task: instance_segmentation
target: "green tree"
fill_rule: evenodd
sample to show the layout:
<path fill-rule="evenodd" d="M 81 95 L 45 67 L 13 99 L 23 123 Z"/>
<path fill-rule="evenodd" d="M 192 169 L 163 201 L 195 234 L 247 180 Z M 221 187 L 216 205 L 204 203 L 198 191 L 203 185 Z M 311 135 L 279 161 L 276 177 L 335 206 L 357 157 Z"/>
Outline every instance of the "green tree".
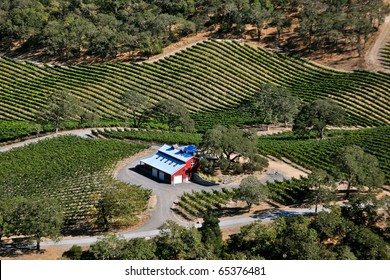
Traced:
<path fill-rule="evenodd" d="M 257 31 L 257 40 L 259 41 L 261 40 L 261 36 L 262 30 L 264 26 L 264 23 L 269 21 L 271 17 L 274 7 L 272 3 L 272 1 L 264 0 L 254 0 L 247 12 L 247 23 L 252 24 L 256 27 Z"/>
<path fill-rule="evenodd" d="M 181 226 L 172 221 L 167 221 L 164 225 L 160 227 L 160 235 L 156 237 L 156 241 L 157 247 L 156 254 L 159 258 L 163 260 L 185 260 L 208 259 L 214 258 L 213 254 L 206 249 L 203 243 L 201 234 L 195 227 L 187 228 Z"/>
<path fill-rule="evenodd" d="M 22 235 L 31 237 L 31 239 L 35 241 L 37 245 L 37 250 L 40 251 L 40 243 L 43 238 L 47 237 L 54 240 L 58 240 L 61 235 L 61 230 L 64 220 L 64 216 L 60 205 L 56 200 L 47 198 L 34 198 L 20 202 L 15 210 L 13 223 L 15 223 L 15 226 L 17 235 Z"/>
<path fill-rule="evenodd" d="M 143 238 L 133 238 L 135 239 L 128 240 L 125 245 L 123 249 L 123 258 L 121 259 L 140 260 L 153 260 L 157 258 L 155 254 L 157 247 L 155 242 L 154 239 L 151 239 L 147 240 Z"/>
<path fill-rule="evenodd" d="M 156 245 L 153 239 L 146 240 L 142 238 L 137 238 L 126 240 L 113 234 L 108 234 L 102 238 L 99 238 L 97 242 L 91 245 L 89 251 L 93 254 L 94 259 L 99 260 L 151 260 L 156 259 L 155 253 L 156 249 Z"/>
<path fill-rule="evenodd" d="M 376 228 L 377 224 L 383 220 L 383 215 L 379 214 L 379 208 L 383 206 L 380 200 L 378 200 L 375 195 L 369 194 L 354 194 L 350 199 L 349 203 L 345 205 L 342 209 L 343 216 L 347 219 L 351 220 L 356 224 L 360 226 L 364 226 L 368 227 L 372 229 Z"/>
<path fill-rule="evenodd" d="M 80 102 L 67 91 L 56 91 L 48 97 L 47 105 L 42 111 L 38 112 L 36 116 L 37 122 L 42 124 L 53 123 L 56 129 L 56 134 L 60 129 L 61 123 L 68 120 L 77 118 L 80 114 L 81 108 Z"/>
<path fill-rule="evenodd" d="M 126 246 L 126 240 L 117 236 L 113 234 L 109 234 L 97 239 L 99 240 L 90 246 L 89 250 L 93 255 L 95 259 L 100 260 L 120 260 L 122 259 L 124 247 Z"/>
<path fill-rule="evenodd" d="M 346 196 L 350 196 L 351 187 L 356 187 L 358 190 L 365 186 L 369 188 L 370 191 L 374 191 L 383 186 L 384 182 L 384 172 L 380 169 L 378 160 L 375 156 L 365 153 L 361 147 L 354 145 L 345 147 L 340 150 L 335 158 L 335 164 L 337 169 L 333 172 L 342 180 L 347 181 L 347 191 Z"/>
<path fill-rule="evenodd" d="M 221 256 L 223 249 L 223 245 L 222 234 L 221 230 L 219 226 L 219 220 L 214 210 L 209 207 L 206 213 L 203 217 L 203 221 L 202 226 L 199 230 L 202 236 L 202 241 L 206 248 L 214 253 L 216 257 Z"/>
<path fill-rule="evenodd" d="M 151 190 L 144 189 L 140 186 L 132 185 L 115 181 L 107 181 L 108 186 L 105 192 L 101 196 L 98 201 L 96 208 L 92 209 L 92 212 L 96 213 L 97 217 L 97 223 L 103 227 L 107 231 L 114 226 L 130 225 L 137 221 L 137 215 L 145 210 L 146 206 L 151 194 Z"/>
<path fill-rule="evenodd" d="M 149 101 L 147 97 L 133 90 L 130 91 L 125 93 L 122 97 L 121 103 L 125 108 L 126 115 L 131 115 L 133 122 L 134 127 L 140 127 L 144 121 L 147 113 L 150 107 L 150 105 Z"/>
<path fill-rule="evenodd" d="M 194 123 L 190 116 L 188 111 L 183 104 L 176 100 L 172 99 L 165 99 L 157 103 L 151 110 L 156 118 L 160 121 L 166 123 L 171 131 L 175 129 L 176 127 L 181 126 L 185 132 L 193 132 L 195 128 Z"/>
<path fill-rule="evenodd" d="M 248 207 L 248 212 L 250 212 L 252 204 L 258 204 L 265 200 L 266 199 L 268 194 L 268 190 L 266 186 L 261 183 L 255 176 L 248 176 L 241 181 L 240 185 L 235 194 L 235 199 L 239 200 L 244 201 L 247 203 Z"/>
<path fill-rule="evenodd" d="M 249 105 L 250 109 L 253 113 L 254 116 L 263 116 L 263 123 L 267 123 L 269 122 L 273 123 L 282 122 L 287 126 L 290 121 L 291 123 L 293 116 L 297 114 L 299 110 L 299 106 L 300 102 L 296 97 L 292 96 L 290 91 L 287 89 L 278 87 L 272 84 L 264 84 L 258 92 L 255 93 Z"/>
<path fill-rule="evenodd" d="M 348 236 L 345 241 L 348 245 L 355 256 L 360 260 L 390 260 L 390 245 L 386 242 L 379 236 L 366 227 L 358 226 L 353 226 L 351 230 L 348 232 Z"/>
<path fill-rule="evenodd" d="M 92 101 L 87 101 L 83 103 L 81 112 L 79 116 L 79 124 L 82 125 L 89 124 L 90 127 L 96 126 L 98 123 L 100 118 L 98 113 L 97 112 L 97 105 Z"/>
<path fill-rule="evenodd" d="M 335 182 L 332 176 L 331 176 L 326 172 L 322 170 L 314 170 L 308 177 L 308 185 L 310 189 L 309 199 L 310 203 L 314 203 L 315 207 L 315 212 L 317 215 L 318 205 L 325 205 L 337 199 L 337 195 L 336 192 L 337 190 Z"/>
<path fill-rule="evenodd" d="M 301 260 L 307 259 L 309 260 L 324 259 L 327 251 L 317 244 L 317 232 L 309 227 L 310 222 L 308 218 L 298 215 L 298 216 L 287 218 L 279 218 L 274 221 L 273 227 L 275 227 L 277 234 L 272 252 L 272 259 L 278 259 Z"/>
<path fill-rule="evenodd" d="M 276 241 L 277 233 L 274 227 L 264 225 L 262 221 L 256 221 L 252 223 L 247 225 L 246 225 L 241 228 L 239 233 L 232 235 L 227 242 L 227 250 L 229 254 L 237 255 L 238 254 L 244 254 L 246 259 L 251 259 L 264 257 L 264 258 L 268 259 L 272 258 L 271 254 L 275 241 Z"/>
<path fill-rule="evenodd" d="M 311 223 L 310 227 L 315 229 L 321 242 L 322 242 L 328 239 L 339 240 L 343 238 L 345 234 L 348 227 L 348 223 L 343 217 L 341 208 L 337 206 L 332 207 L 330 212 L 326 211 L 321 211 L 323 212 L 318 213 Z"/>
<path fill-rule="evenodd" d="M 3 236 L 4 236 L 8 237 L 16 234 L 16 224 L 14 220 L 15 218 L 15 212 L 19 204 L 23 202 L 26 202 L 26 199 L 17 197 L 13 198 L 2 198 L 0 201 L 0 241 Z"/>
<path fill-rule="evenodd" d="M 322 139 L 324 138 L 326 129 L 328 125 L 338 125 L 342 124 L 345 114 L 344 110 L 332 101 L 328 100 L 320 100 L 320 99 L 306 104 L 302 107 L 294 121 L 293 127 L 293 131 L 297 134 L 301 136 L 305 135 L 311 131 L 317 132 L 319 137 Z"/>
<path fill-rule="evenodd" d="M 205 152 L 219 157 L 227 160 L 231 163 L 241 158 L 248 158 L 256 154 L 256 139 L 255 135 L 253 131 L 244 131 L 235 127 L 229 127 L 229 128 L 219 125 L 216 126 L 216 127 L 207 131 L 203 137 L 202 146 Z"/>

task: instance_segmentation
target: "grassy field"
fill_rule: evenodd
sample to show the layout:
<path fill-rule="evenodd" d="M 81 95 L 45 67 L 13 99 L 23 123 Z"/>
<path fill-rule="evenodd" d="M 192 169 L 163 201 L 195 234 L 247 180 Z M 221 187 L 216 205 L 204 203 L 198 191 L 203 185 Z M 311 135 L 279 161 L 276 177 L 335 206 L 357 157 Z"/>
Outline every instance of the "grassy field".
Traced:
<path fill-rule="evenodd" d="M 255 121 L 247 114 L 236 108 L 246 100 L 264 84 L 269 82 L 290 89 L 293 94 L 305 101 L 321 98 L 329 98 L 334 100 L 348 112 L 348 124 L 368 126 L 390 124 L 390 97 L 387 92 L 390 87 L 390 74 L 360 71 L 350 72 L 341 72 L 325 68 L 303 60 L 233 42 L 210 40 L 199 44 L 154 63 L 133 64 L 115 63 L 86 65 L 62 67 L 58 66 L 39 66 L 30 62 L 20 62 L 4 57 L 0 57 L 0 119 L 13 120 L 32 120 L 36 111 L 40 110 L 51 92 L 61 89 L 69 90 L 71 94 L 83 101 L 91 100 L 97 104 L 97 111 L 104 120 L 121 120 L 123 107 L 120 102 L 121 96 L 126 91 L 133 90 L 150 97 L 150 102 L 154 103 L 162 99 L 173 98 L 182 102 L 192 113 L 198 127 L 205 129 L 217 123 L 232 124 L 245 124 Z"/>

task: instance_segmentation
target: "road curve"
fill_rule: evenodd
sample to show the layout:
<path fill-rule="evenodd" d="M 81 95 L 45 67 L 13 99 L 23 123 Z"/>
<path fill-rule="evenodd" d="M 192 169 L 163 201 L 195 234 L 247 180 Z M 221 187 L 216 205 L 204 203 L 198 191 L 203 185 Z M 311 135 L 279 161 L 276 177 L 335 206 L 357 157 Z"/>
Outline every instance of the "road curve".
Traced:
<path fill-rule="evenodd" d="M 390 15 L 386 17 L 384 22 L 381 26 L 379 30 L 379 34 L 375 42 L 371 48 L 372 49 L 368 50 L 365 56 L 366 66 L 367 66 L 367 70 L 376 71 L 389 71 L 381 64 L 380 59 L 380 53 L 381 49 L 385 46 L 386 43 L 390 41 Z"/>

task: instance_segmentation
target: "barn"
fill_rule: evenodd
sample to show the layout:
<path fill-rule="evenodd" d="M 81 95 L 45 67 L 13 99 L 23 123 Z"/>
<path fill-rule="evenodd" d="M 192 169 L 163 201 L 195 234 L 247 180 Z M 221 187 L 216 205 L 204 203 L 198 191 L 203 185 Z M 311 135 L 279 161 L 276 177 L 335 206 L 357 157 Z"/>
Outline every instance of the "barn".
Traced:
<path fill-rule="evenodd" d="M 163 182 L 171 184 L 177 184 L 188 181 L 192 178 L 193 172 L 199 169 L 199 162 L 198 151 L 194 145 L 183 146 L 179 147 L 178 145 L 166 145 L 166 144 L 159 148 L 157 153 L 151 157 L 141 160 L 140 163 L 141 168 L 149 175 Z"/>

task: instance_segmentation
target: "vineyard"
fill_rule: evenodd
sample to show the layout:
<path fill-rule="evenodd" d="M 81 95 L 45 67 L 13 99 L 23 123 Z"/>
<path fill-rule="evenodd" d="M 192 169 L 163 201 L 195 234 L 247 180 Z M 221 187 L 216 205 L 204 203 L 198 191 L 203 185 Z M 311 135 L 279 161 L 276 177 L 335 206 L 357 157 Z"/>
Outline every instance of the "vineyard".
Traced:
<path fill-rule="evenodd" d="M 202 135 L 200 134 L 187 133 L 181 132 L 161 131 L 141 129 L 130 129 L 132 128 L 116 129 L 107 128 L 105 129 L 93 130 L 92 133 L 97 136 L 101 135 L 107 138 L 119 139 L 138 140 L 145 142 L 151 143 L 155 143 L 178 144 L 184 144 L 188 145 L 189 143 L 199 145 L 202 140 Z"/>
<path fill-rule="evenodd" d="M 380 59 L 382 64 L 385 68 L 390 69 L 390 43 L 389 43 L 381 50 L 380 55 L 381 58 Z"/>
<path fill-rule="evenodd" d="M 273 136 L 263 136 L 259 138 L 258 145 L 258 149 L 260 153 L 273 155 L 279 158 L 284 157 L 309 169 L 318 168 L 331 171 L 334 165 L 333 159 L 340 149 L 340 148 L 351 145 L 356 145 L 362 147 L 364 151 L 377 157 L 381 168 L 384 172 L 386 177 L 386 183 L 390 183 L 390 126 L 382 127 L 343 132 L 344 133 L 336 133 L 334 137 L 322 140 L 308 139 L 310 140 L 297 140 L 292 133 L 285 133 Z"/>
<path fill-rule="evenodd" d="M 230 189 L 223 188 L 219 191 L 214 189 L 209 191 L 203 190 L 199 192 L 191 192 L 193 193 L 185 192 L 177 203 L 176 211 L 189 218 L 190 216 L 197 217 L 202 217 L 206 212 L 208 207 L 215 208 L 221 217 L 231 209 L 225 205 L 234 198 L 236 188 Z M 306 196 L 308 188 L 307 187 L 307 178 L 301 178 L 299 179 L 293 178 L 291 180 L 275 181 L 266 183 L 269 190 L 269 198 L 282 204 L 287 205 L 301 203 Z"/>
<path fill-rule="evenodd" d="M 0 191 L 3 197 L 13 197 L 17 196 L 26 197 L 38 196 L 57 198 L 65 210 L 65 217 L 67 225 L 85 221 L 89 218 L 90 210 L 95 204 L 101 192 L 112 183 L 111 171 L 116 162 L 145 148 L 145 146 L 112 140 L 84 139 L 74 136 L 61 136 L 16 149 L 0 154 Z"/>
<path fill-rule="evenodd" d="M 45 104 L 48 95 L 56 90 L 66 90 L 82 101 L 93 101 L 96 105 L 96 111 L 103 120 L 123 120 L 123 107 L 120 101 L 123 93 L 132 90 L 149 97 L 151 102 L 155 103 L 161 99 L 172 98 L 179 100 L 190 110 L 200 131 L 219 123 L 240 125 L 254 122 L 249 115 L 237 108 L 264 84 L 269 82 L 290 89 L 293 94 L 306 101 L 322 98 L 331 98 L 348 112 L 348 124 L 353 125 L 372 126 L 390 123 L 390 99 L 388 92 L 390 85 L 390 74 L 360 71 L 350 72 L 340 72 L 328 69 L 303 60 L 255 48 L 235 42 L 210 40 L 199 44 L 154 63 L 133 64 L 115 63 L 72 66 L 39 66 L 30 62 L 20 62 L 4 57 L 0 57 L 0 119 L 11 120 L 34 120 L 34 115 Z"/>

